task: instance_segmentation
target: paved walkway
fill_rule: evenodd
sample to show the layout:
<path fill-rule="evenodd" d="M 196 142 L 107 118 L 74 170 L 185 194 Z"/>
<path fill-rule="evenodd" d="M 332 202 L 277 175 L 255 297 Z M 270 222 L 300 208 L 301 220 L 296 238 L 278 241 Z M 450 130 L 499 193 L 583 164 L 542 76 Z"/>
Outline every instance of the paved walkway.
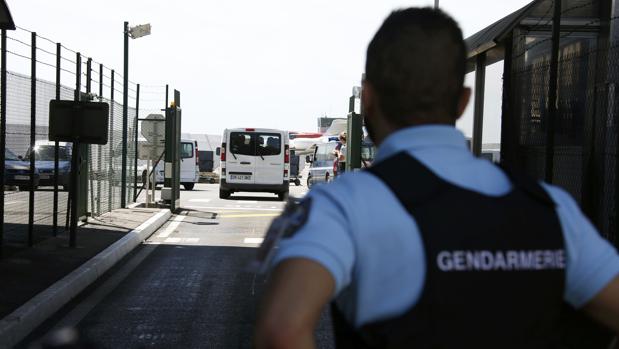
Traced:
<path fill-rule="evenodd" d="M 0 314 L 1 319 L 56 282 L 134 229 L 154 215 L 157 210 L 151 209 L 119 209 L 95 219 L 90 219 L 88 223 L 78 228 L 77 239 L 78 248 L 68 248 L 68 233 L 64 232 L 55 237 L 50 236 L 46 238 L 39 236 L 38 242 L 32 249 L 25 246 L 12 246 L 5 248 L 3 256 L 0 260 Z"/>

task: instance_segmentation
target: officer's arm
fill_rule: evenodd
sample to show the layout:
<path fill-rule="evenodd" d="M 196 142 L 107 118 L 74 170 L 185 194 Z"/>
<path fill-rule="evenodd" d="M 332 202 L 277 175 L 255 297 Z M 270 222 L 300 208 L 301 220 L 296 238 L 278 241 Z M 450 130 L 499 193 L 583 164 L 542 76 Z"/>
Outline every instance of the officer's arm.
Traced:
<path fill-rule="evenodd" d="M 587 313 L 596 320 L 607 326 L 619 336 L 619 276 L 617 276 L 588 303 L 587 303 L 583 309 Z"/>
<path fill-rule="evenodd" d="M 329 271 L 320 264 L 306 258 L 293 258 L 281 262 L 275 269 L 271 277 L 263 302 L 256 329 L 255 344 L 258 349 L 267 348 L 315 348 L 314 337 L 314 331 L 324 306 L 330 301 L 335 289 L 335 281 Z"/>

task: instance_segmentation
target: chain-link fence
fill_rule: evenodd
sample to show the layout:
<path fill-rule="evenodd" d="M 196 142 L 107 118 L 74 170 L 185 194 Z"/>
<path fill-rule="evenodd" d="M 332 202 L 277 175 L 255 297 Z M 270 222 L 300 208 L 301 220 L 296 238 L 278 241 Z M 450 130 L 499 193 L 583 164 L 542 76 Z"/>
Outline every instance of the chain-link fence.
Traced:
<path fill-rule="evenodd" d="M 609 2 L 593 0 L 571 0 L 561 2 L 561 23 L 558 44 L 558 54 L 553 62 L 552 55 L 554 42 L 552 32 L 554 1 L 539 2 L 513 32 L 510 57 L 511 71 L 510 98 L 511 116 L 515 121 L 507 132 L 515 134 L 516 144 L 512 164 L 541 179 L 545 179 L 566 189 L 581 205 L 606 238 L 617 243 L 617 215 L 619 192 L 616 181 L 619 116 L 616 103 L 616 84 L 619 79 L 619 61 L 618 50 L 619 38 L 612 29 L 619 24 L 616 17 L 606 14 L 611 6 Z M 556 75 L 556 87 L 551 80 Z"/>
<path fill-rule="evenodd" d="M 16 31 L 4 32 L 6 44 L 2 47 L 6 70 L 0 71 L 6 78 L 6 113 L 0 116 L 5 132 L 0 132 L 0 143 L 4 143 L 4 184 L 0 188 L 4 203 L 0 208 L 0 247 L 32 245 L 43 239 L 63 232 L 68 226 L 69 203 L 74 195 L 70 190 L 73 144 L 50 142 L 48 138 L 49 122 L 49 102 L 54 99 L 69 100 L 90 100 L 106 102 L 110 105 L 109 136 L 107 145 L 81 145 L 79 214 L 97 216 L 121 207 L 122 185 L 126 188 L 126 203 L 133 203 L 136 192 L 136 159 L 139 95 L 140 86 L 129 82 L 127 106 L 123 106 L 123 77 L 113 70 L 57 43 L 19 27 Z M 122 177 L 124 144 L 126 144 L 126 182 Z M 127 133 L 123 136 L 123 110 L 127 108 Z"/>

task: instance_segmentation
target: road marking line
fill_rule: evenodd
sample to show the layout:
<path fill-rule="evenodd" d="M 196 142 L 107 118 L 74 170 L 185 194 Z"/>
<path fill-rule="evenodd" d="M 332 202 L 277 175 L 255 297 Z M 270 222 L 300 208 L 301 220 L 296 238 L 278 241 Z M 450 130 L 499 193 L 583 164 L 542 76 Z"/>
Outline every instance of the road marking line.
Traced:
<path fill-rule="evenodd" d="M 257 204 L 257 201 L 250 201 L 240 200 L 236 200 L 237 203 L 248 204 Z"/>
<path fill-rule="evenodd" d="M 166 238 L 179 226 L 181 222 L 186 216 L 182 215 L 177 215 L 173 220 L 166 228 L 163 232 L 158 235 L 157 237 L 162 238 Z"/>
<path fill-rule="evenodd" d="M 262 243 L 264 239 L 262 238 L 245 238 L 244 241 L 244 243 L 249 244 L 260 244 Z"/>
<path fill-rule="evenodd" d="M 192 202 L 202 202 L 207 203 L 211 201 L 211 199 L 191 199 L 187 201 Z"/>
<path fill-rule="evenodd" d="M 12 202 L 5 202 L 5 205 L 9 205 L 14 204 L 23 203 L 23 201 L 14 201 Z"/>
<path fill-rule="evenodd" d="M 280 215 L 275 213 L 271 213 L 269 214 L 244 214 L 228 215 L 224 215 L 218 216 L 221 218 L 240 218 L 259 217 L 275 217 Z"/>
<path fill-rule="evenodd" d="M 238 208 L 232 207 L 226 207 L 204 206 L 183 206 L 186 208 L 203 209 L 224 210 L 229 210 L 236 211 L 240 210 L 253 211 L 281 211 L 284 209 L 282 208 L 274 208 L 276 209 L 270 208 L 252 208 L 236 207 Z"/>
<path fill-rule="evenodd" d="M 164 240 L 164 243 L 196 243 L 200 241 L 200 238 L 175 238 L 171 237 Z"/>

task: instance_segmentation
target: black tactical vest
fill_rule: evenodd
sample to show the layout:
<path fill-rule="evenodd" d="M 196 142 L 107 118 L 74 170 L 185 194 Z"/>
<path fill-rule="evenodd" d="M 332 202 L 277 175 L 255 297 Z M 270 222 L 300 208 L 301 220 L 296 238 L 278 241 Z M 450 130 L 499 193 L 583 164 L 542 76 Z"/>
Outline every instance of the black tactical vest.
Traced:
<path fill-rule="evenodd" d="M 509 174 L 514 187 L 511 192 L 501 197 L 491 197 L 458 187 L 439 178 L 417 160 L 405 153 L 400 153 L 372 167 L 369 171 L 386 183 L 409 213 L 413 216 L 419 228 L 426 256 L 426 273 L 423 291 L 417 304 L 400 316 L 368 324 L 357 330 L 353 329 L 334 304 L 332 308 L 337 348 L 554 348 L 558 346 L 560 333 L 558 324 L 562 307 L 566 259 L 562 232 L 553 201 L 536 181 Z"/>

